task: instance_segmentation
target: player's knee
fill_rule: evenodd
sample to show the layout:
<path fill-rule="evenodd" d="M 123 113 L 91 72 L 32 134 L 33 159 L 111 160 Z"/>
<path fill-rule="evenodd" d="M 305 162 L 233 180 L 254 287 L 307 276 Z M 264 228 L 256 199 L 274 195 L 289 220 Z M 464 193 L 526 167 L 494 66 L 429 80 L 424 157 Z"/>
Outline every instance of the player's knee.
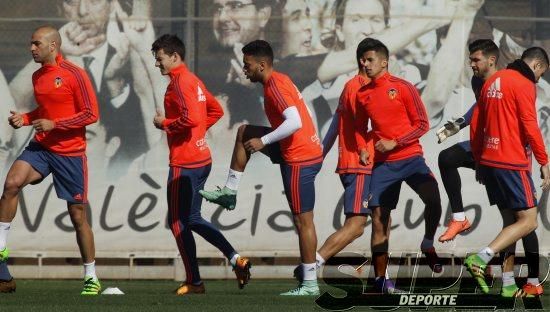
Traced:
<path fill-rule="evenodd" d="M 349 232 L 354 238 L 354 239 L 358 238 L 363 235 L 365 227 L 366 227 L 366 220 L 362 221 L 351 222 L 349 225 Z"/>
<path fill-rule="evenodd" d="M 295 226 L 297 231 L 299 232 L 301 231 L 303 226 L 302 221 L 299 217 L 299 215 L 294 215 L 293 220 Z"/>
<path fill-rule="evenodd" d="M 243 124 L 238 127 L 237 136 L 237 141 L 243 141 L 244 139 L 244 137 L 245 131 L 247 127 L 248 126 Z"/>
<path fill-rule="evenodd" d="M 536 230 L 538 226 L 538 223 L 536 218 L 524 218 L 521 220 L 517 222 L 521 222 L 521 226 L 523 230 L 524 229 L 526 233 L 531 233 L 531 232 Z"/>
<path fill-rule="evenodd" d="M 352 236 L 356 239 L 362 236 L 364 232 L 364 226 L 359 225 L 355 225 L 352 229 Z"/>
<path fill-rule="evenodd" d="M 202 217 L 190 217 L 184 225 L 185 226 L 191 228 L 192 231 L 194 227 L 195 228 L 203 224 L 204 220 Z"/>
<path fill-rule="evenodd" d="M 69 209 L 69 213 L 71 221 L 73 225 L 77 230 L 81 228 L 87 223 L 84 205 L 71 205 Z"/>
<path fill-rule="evenodd" d="M 297 231 L 300 232 L 304 230 L 304 231 L 309 229 L 314 228 L 314 226 L 313 219 L 305 213 L 301 213 L 301 214 L 294 215 L 293 220 Z"/>
<path fill-rule="evenodd" d="M 85 225 L 86 220 L 83 216 L 82 214 L 71 214 L 71 221 L 75 229 L 77 230 L 81 228 Z"/>
<path fill-rule="evenodd" d="M 17 176 L 8 176 L 6 179 L 4 189 L 4 195 L 7 196 L 13 196 L 18 194 L 22 188 L 24 181 L 23 179 Z"/>

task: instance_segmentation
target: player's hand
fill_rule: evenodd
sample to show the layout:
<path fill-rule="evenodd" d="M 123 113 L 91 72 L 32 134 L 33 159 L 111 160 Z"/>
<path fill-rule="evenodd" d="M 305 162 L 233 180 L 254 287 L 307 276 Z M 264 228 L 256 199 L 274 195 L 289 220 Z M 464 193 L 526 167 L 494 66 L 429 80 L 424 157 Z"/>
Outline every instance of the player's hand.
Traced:
<path fill-rule="evenodd" d="M 361 165 L 367 166 L 371 164 L 370 158 L 369 160 L 370 155 L 366 149 L 361 149 L 360 152 L 359 160 Z"/>
<path fill-rule="evenodd" d="M 543 179 L 541 187 L 545 191 L 550 189 L 550 169 L 548 164 L 540 167 L 541 175 L 541 179 Z"/>
<path fill-rule="evenodd" d="M 259 151 L 265 147 L 265 146 L 261 139 L 259 138 L 252 138 L 244 143 L 245 150 L 251 154 L 255 153 L 255 152 Z"/>
<path fill-rule="evenodd" d="M 10 125 L 11 126 L 15 129 L 21 128 L 23 125 L 23 119 L 22 115 L 17 112 L 13 111 L 10 111 L 11 116 L 7 118 Z"/>
<path fill-rule="evenodd" d="M 153 120 L 153 123 L 156 128 L 159 129 L 163 130 L 163 123 L 166 118 L 164 116 L 158 109 L 156 112 L 156 114 Z"/>
<path fill-rule="evenodd" d="M 32 120 L 32 125 L 36 132 L 46 132 L 50 131 L 55 128 L 55 124 L 52 120 L 46 119 L 37 119 L 33 121 Z"/>
<path fill-rule="evenodd" d="M 444 125 L 444 126 L 437 130 L 436 134 L 438 138 L 438 142 L 439 144 L 446 140 L 448 138 L 454 135 L 459 132 L 461 128 L 460 128 L 463 123 L 465 122 L 464 118 L 460 117 L 461 118 L 448 120 Z"/>
<path fill-rule="evenodd" d="M 395 140 L 391 140 L 381 139 L 380 140 L 376 142 L 375 147 L 376 150 L 383 153 L 393 150 L 397 145 L 397 143 Z"/>

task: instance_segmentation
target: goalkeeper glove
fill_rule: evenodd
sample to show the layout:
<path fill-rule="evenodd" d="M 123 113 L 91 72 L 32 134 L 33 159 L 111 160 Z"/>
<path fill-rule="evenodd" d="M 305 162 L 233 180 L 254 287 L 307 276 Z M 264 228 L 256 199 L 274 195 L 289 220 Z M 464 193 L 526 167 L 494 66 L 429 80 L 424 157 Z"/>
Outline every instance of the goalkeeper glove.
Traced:
<path fill-rule="evenodd" d="M 447 121 L 447 123 L 436 132 L 436 134 L 438 138 L 438 143 L 442 143 L 444 141 L 449 137 L 454 135 L 460 131 L 461 127 L 460 127 L 465 121 L 463 117 L 460 117 L 460 118 Z"/>

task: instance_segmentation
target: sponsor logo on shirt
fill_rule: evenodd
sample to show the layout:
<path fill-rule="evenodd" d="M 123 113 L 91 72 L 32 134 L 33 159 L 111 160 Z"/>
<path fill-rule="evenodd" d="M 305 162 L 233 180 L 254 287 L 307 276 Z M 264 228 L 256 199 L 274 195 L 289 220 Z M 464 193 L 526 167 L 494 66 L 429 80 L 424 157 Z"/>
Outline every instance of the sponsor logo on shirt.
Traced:
<path fill-rule="evenodd" d="M 487 91 L 487 97 L 489 98 L 493 98 L 502 99 L 503 95 L 502 91 L 501 93 L 501 88 L 500 77 L 499 77 L 492 83 Z"/>
<path fill-rule="evenodd" d="M 206 97 L 204 93 L 203 94 L 203 90 L 199 87 L 201 86 L 197 86 L 197 93 L 198 101 L 200 102 L 204 102 L 206 101 Z"/>
<path fill-rule="evenodd" d="M 394 100 L 396 98 L 397 94 L 397 90 L 394 88 L 392 88 L 388 90 L 388 96 L 390 100 Z"/>
<path fill-rule="evenodd" d="M 500 138 L 487 136 L 486 138 L 485 136 L 485 147 L 488 149 L 493 149 L 498 150 L 499 148 Z"/>
<path fill-rule="evenodd" d="M 62 85 L 62 81 L 61 77 L 56 77 L 54 81 L 55 88 L 58 88 Z"/>

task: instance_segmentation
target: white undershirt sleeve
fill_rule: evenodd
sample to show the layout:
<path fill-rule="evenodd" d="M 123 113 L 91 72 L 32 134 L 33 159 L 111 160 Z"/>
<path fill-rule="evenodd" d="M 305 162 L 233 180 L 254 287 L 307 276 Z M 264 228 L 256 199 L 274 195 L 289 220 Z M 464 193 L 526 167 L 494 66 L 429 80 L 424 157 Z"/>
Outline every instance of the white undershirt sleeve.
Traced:
<path fill-rule="evenodd" d="M 284 110 L 282 114 L 285 119 L 281 125 L 271 132 L 261 137 L 262 142 L 266 145 L 277 142 L 291 135 L 296 131 L 302 127 L 301 119 L 298 111 L 295 106 L 290 106 Z"/>

